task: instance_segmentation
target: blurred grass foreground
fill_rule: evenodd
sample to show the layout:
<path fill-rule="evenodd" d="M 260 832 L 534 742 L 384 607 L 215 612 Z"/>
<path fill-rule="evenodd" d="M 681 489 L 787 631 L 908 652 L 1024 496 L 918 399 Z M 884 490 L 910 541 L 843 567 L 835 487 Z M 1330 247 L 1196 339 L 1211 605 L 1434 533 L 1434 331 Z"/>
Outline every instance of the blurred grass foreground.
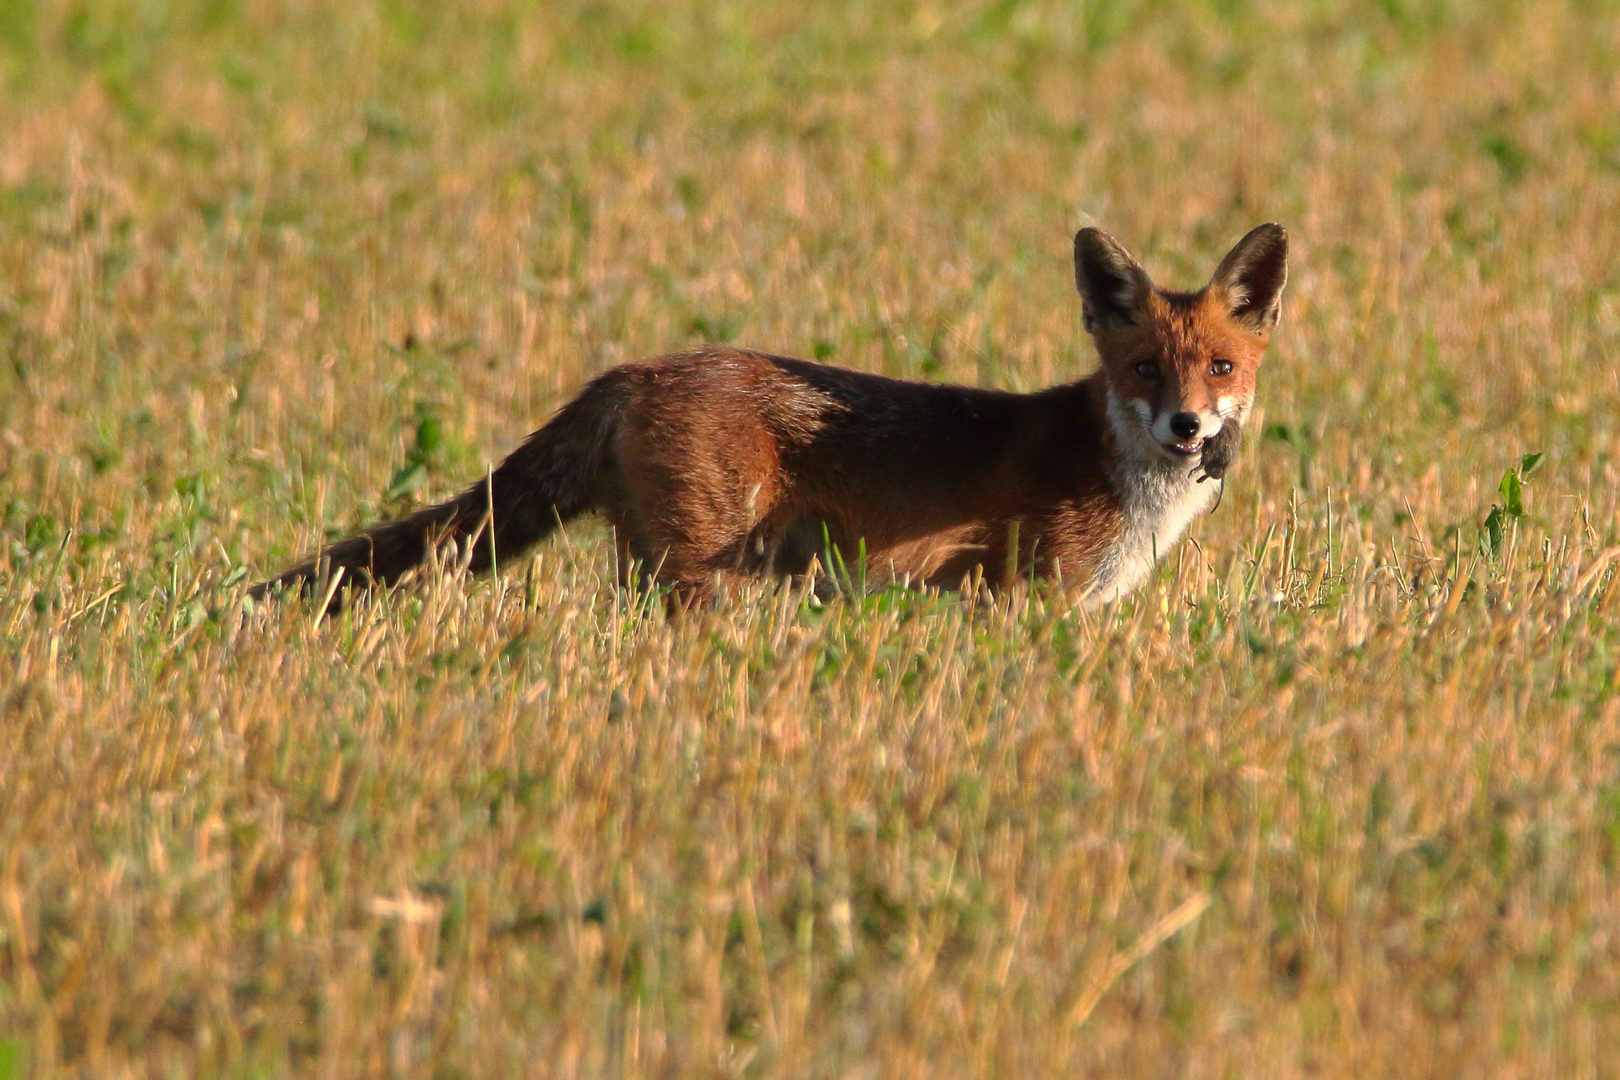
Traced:
<path fill-rule="evenodd" d="M 1242 0 L 834 4 L 0 0 L 0 1077 L 1595 1077 L 1620 1075 L 1620 526 L 1620 7 L 1610 1 Z M 491 580 L 431 579 L 323 623 L 296 601 L 243 612 L 242 587 L 331 536 L 466 484 L 606 365 L 714 339 L 898 375 L 1028 390 L 1090 368 L 1067 255 L 1077 225 L 1111 230 L 1166 284 L 1196 286 L 1245 228 L 1274 218 L 1295 238 L 1291 283 L 1248 441 L 1222 502 L 1137 597 L 1090 616 L 1040 588 L 995 601 L 888 591 L 817 604 L 796 592 L 758 588 L 677 626 L 613 587 L 612 549 L 599 525 L 577 528 Z"/>

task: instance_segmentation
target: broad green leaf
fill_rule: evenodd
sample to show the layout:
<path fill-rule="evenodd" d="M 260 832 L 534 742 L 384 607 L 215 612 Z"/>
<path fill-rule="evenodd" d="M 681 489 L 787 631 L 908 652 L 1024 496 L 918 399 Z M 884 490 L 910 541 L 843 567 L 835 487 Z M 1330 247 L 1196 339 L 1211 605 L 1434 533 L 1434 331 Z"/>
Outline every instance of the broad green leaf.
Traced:
<path fill-rule="evenodd" d="M 1481 545 L 1486 555 L 1494 559 L 1500 552 L 1505 532 L 1504 513 L 1501 506 L 1493 506 L 1483 525 L 1483 534 L 1481 540 Z"/>
<path fill-rule="evenodd" d="M 385 501 L 391 501 L 405 497 L 417 491 L 425 481 L 428 470 L 420 460 L 413 460 L 395 472 L 384 495 Z"/>
<path fill-rule="evenodd" d="M 27 1045 L 21 1037 L 0 1038 L 0 1080 L 24 1080 L 28 1071 L 28 1058 Z"/>
<path fill-rule="evenodd" d="M 1514 469 L 1510 469 L 1505 472 L 1498 489 L 1503 497 L 1503 509 L 1508 516 L 1515 517 L 1522 517 L 1525 513 L 1522 495 L 1522 484 L 1518 473 Z"/>

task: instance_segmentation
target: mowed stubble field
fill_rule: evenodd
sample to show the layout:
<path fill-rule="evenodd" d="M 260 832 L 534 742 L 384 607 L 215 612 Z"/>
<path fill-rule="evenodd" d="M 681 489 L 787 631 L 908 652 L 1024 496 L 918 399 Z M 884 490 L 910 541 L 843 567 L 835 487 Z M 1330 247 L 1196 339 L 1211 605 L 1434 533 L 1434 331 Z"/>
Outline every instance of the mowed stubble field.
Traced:
<path fill-rule="evenodd" d="M 1594 1077 L 1620 1074 L 1620 587 L 1615 581 L 1620 348 L 1620 11 L 1613 3 L 1279 2 L 917 4 L 236 2 L 31 4 L 0 4 L 0 1077 L 1047 1077 Z M 588 377 L 619 361 L 717 338 L 902 376 L 1026 389 L 1082 376 L 1093 363 L 1067 261 L 1075 227 L 1102 224 L 1167 284 L 1197 285 L 1247 227 L 1274 218 L 1292 231 L 1292 276 L 1249 439 L 1220 504 L 1137 597 L 1095 614 L 1041 589 L 989 600 L 885 591 L 818 606 L 795 593 L 760 588 L 672 626 L 646 597 L 617 593 L 604 530 L 583 525 L 489 580 L 440 579 L 322 622 L 296 601 L 245 611 L 242 588 L 328 538 L 474 480 Z"/>

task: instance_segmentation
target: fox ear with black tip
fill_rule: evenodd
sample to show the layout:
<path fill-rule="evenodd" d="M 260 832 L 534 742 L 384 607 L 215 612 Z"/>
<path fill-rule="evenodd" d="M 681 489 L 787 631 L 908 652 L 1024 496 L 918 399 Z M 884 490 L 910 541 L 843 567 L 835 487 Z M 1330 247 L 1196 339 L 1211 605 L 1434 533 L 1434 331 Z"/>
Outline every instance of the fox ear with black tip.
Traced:
<path fill-rule="evenodd" d="M 1094 333 L 1133 324 L 1136 314 L 1153 290 L 1152 282 L 1137 261 L 1114 239 L 1094 226 L 1079 230 L 1074 239 L 1074 256 L 1076 287 L 1082 299 L 1084 324 L 1087 332 Z"/>
<path fill-rule="evenodd" d="M 1287 232 L 1280 224 L 1267 223 L 1254 228 L 1240 240 L 1221 262 L 1210 283 L 1210 289 L 1223 293 L 1232 319 L 1257 336 L 1267 336 L 1278 323 L 1281 307 L 1281 296 L 1287 277 Z"/>

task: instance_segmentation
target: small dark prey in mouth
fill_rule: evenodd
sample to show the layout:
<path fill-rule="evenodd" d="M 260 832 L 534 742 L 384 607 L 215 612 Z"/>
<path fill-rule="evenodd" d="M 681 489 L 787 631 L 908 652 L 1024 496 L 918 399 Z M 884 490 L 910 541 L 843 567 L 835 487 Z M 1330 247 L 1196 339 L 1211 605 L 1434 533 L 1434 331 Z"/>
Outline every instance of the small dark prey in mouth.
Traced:
<path fill-rule="evenodd" d="M 1209 479 L 1221 480 L 1236 458 L 1241 444 L 1241 423 L 1234 418 L 1224 422 L 1220 430 L 1214 435 L 1203 441 L 1201 465 L 1202 471 L 1199 482 Z"/>

